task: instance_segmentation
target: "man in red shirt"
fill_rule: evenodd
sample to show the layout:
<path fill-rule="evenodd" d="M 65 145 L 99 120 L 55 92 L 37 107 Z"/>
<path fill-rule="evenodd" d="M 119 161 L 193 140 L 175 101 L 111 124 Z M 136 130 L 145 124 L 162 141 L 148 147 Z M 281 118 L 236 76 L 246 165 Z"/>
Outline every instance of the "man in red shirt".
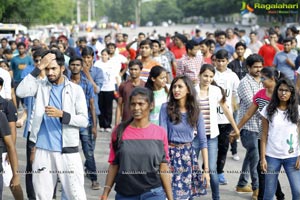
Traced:
<path fill-rule="evenodd" d="M 282 45 L 276 42 L 278 42 L 278 34 L 274 31 L 270 31 L 269 34 L 269 39 L 265 39 L 265 43 L 260 49 L 258 53 L 258 54 L 262 56 L 264 60 L 264 62 L 263 66 L 265 67 L 269 67 L 273 65 L 273 61 L 275 56 L 277 52 L 283 51 L 283 45 Z"/>
<path fill-rule="evenodd" d="M 199 44 L 200 46 L 200 50 L 203 56 L 203 64 L 212 64 L 212 60 L 211 59 L 212 53 L 210 51 L 210 43 L 211 43 L 208 39 L 204 39 L 206 40 L 202 40 Z"/>
<path fill-rule="evenodd" d="M 187 52 L 186 53 L 185 43 L 187 42 L 187 38 L 183 35 L 178 33 L 176 33 L 174 37 L 174 45 L 171 46 L 170 51 L 174 54 L 176 61 L 177 61 L 183 57 Z M 174 77 L 176 77 L 176 70 L 173 65 L 172 72 Z"/>

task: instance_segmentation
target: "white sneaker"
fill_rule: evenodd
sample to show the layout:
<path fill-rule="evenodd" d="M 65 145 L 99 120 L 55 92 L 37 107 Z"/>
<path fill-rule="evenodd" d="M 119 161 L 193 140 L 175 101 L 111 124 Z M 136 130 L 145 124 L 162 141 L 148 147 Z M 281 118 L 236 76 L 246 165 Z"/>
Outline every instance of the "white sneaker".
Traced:
<path fill-rule="evenodd" d="M 110 133 L 112 130 L 111 128 L 107 128 L 103 131 Z"/>
<path fill-rule="evenodd" d="M 104 132 L 106 130 L 104 128 L 100 128 L 100 132 Z"/>
<path fill-rule="evenodd" d="M 240 160 L 240 156 L 239 158 L 238 154 L 234 154 L 232 157 L 233 160 L 238 161 Z"/>

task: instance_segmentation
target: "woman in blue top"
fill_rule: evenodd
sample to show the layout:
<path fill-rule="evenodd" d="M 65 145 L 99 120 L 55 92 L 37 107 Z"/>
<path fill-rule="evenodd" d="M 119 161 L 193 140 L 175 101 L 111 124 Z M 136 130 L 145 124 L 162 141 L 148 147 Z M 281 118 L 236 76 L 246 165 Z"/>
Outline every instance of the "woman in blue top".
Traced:
<path fill-rule="evenodd" d="M 187 76 L 178 76 L 172 81 L 169 94 L 169 101 L 163 104 L 160 111 L 159 124 L 167 130 L 169 147 L 170 165 L 173 174 L 172 179 L 172 188 L 174 199 L 188 199 L 206 193 L 206 191 L 202 189 L 206 180 L 206 188 L 210 181 L 209 175 L 207 172 L 209 171 L 208 164 L 207 141 L 205 134 L 204 121 L 196 99 L 196 92 L 192 82 Z M 198 173 L 199 168 L 196 154 L 192 146 L 192 142 L 194 137 L 198 137 L 203 160 L 204 168 L 203 174 Z M 193 133 L 197 132 L 196 136 Z"/>

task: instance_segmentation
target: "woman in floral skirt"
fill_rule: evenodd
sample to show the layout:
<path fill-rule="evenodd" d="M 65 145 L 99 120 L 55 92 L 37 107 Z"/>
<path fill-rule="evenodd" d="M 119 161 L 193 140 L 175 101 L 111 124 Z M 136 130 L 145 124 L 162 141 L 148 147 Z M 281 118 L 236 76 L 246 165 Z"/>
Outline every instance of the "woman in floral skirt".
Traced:
<path fill-rule="evenodd" d="M 169 101 L 162 105 L 159 120 L 160 126 L 164 127 L 168 134 L 169 151 L 170 161 L 170 167 L 173 174 L 172 179 L 172 188 L 174 199 L 191 199 L 196 196 L 206 193 L 205 187 L 208 187 L 210 180 L 209 175 L 207 145 L 207 140 L 205 134 L 204 122 L 202 114 L 200 112 L 196 97 L 196 92 L 192 82 L 187 76 L 178 76 L 172 81 L 169 94 Z M 192 142 L 195 136 L 198 138 L 203 160 L 204 170 L 202 174 L 200 172 L 197 157 L 192 146 Z"/>

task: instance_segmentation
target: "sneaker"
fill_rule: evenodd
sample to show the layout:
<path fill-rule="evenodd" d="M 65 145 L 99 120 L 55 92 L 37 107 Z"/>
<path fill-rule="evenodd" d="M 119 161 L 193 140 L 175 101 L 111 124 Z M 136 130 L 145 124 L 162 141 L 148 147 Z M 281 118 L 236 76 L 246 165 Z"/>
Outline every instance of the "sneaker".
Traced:
<path fill-rule="evenodd" d="M 100 184 L 98 182 L 94 181 L 92 181 L 92 184 L 91 189 L 94 190 L 99 190 L 100 188 Z"/>
<path fill-rule="evenodd" d="M 241 187 L 237 186 L 236 188 L 236 192 L 239 193 L 249 193 L 253 192 L 252 188 L 248 185 L 247 186 Z"/>
<path fill-rule="evenodd" d="M 227 185 L 228 183 L 228 182 L 225 178 L 224 174 L 222 173 L 223 174 L 218 174 L 219 184 L 222 185 Z"/>
<path fill-rule="evenodd" d="M 232 159 L 236 161 L 239 161 L 240 160 L 240 156 L 239 158 L 238 154 L 234 154 L 233 156 L 232 154 Z"/>
<path fill-rule="evenodd" d="M 104 128 L 100 128 L 100 132 L 104 132 L 105 129 Z"/>
<path fill-rule="evenodd" d="M 109 133 L 113 130 L 111 128 L 108 128 L 104 129 L 104 131 Z"/>
<path fill-rule="evenodd" d="M 252 196 L 252 200 L 258 200 L 259 189 L 255 189 L 257 190 L 254 190 Z"/>

